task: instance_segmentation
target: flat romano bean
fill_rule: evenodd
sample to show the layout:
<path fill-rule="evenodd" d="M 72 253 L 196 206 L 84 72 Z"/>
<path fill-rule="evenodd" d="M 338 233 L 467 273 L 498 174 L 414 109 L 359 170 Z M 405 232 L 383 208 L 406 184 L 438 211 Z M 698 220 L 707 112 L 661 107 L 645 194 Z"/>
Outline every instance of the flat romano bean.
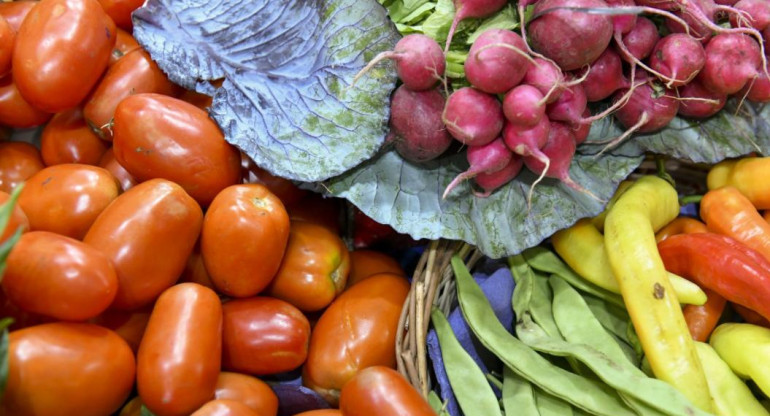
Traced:
<path fill-rule="evenodd" d="M 540 416 L 535 399 L 534 388 L 530 382 L 516 374 L 509 367 L 504 366 L 503 378 L 502 399 L 504 411 L 506 416 Z"/>
<path fill-rule="evenodd" d="M 631 344 L 628 339 L 627 329 L 630 319 L 625 311 L 614 305 L 608 303 L 591 295 L 586 294 L 582 297 L 595 317 L 607 331 L 611 334 L 630 361 L 637 367 L 640 365 L 641 357 L 641 351 L 637 351 Z"/>
<path fill-rule="evenodd" d="M 497 398 L 484 374 L 472 358 L 456 338 L 449 323 L 444 315 L 438 308 L 434 307 L 431 313 L 431 319 L 437 335 L 446 372 L 453 392 L 461 409 L 466 415 L 475 414 L 480 414 L 492 416 L 502 416 Z"/>
<path fill-rule="evenodd" d="M 537 408 L 541 416 L 569 416 L 573 415 L 572 406 L 560 399 L 541 390 L 536 388 L 535 393 Z"/>
<path fill-rule="evenodd" d="M 522 255 L 508 257 L 508 263 L 515 281 L 516 285 L 513 297 L 513 308 L 517 316 L 529 311 L 533 318 L 546 332 L 549 336 L 561 338 L 562 337 L 553 318 L 551 303 L 552 294 L 546 279 L 536 275 L 526 262 Z"/>
<path fill-rule="evenodd" d="M 597 415 L 619 416 L 636 414 L 621 399 L 616 393 L 606 385 L 572 373 L 555 366 L 508 332 L 498 320 L 488 318 L 494 315 L 493 310 L 483 292 L 473 279 L 461 259 L 456 256 L 451 259 L 456 278 L 458 297 L 462 313 L 472 330 L 484 346 L 517 374 L 551 394 L 555 395 L 575 406 Z"/>
<path fill-rule="evenodd" d="M 435 391 L 431 390 L 428 395 L 428 402 L 431 407 L 436 413 L 439 416 L 449 416 L 448 410 L 447 412 L 446 407 L 446 403 L 442 402 L 438 395 Z"/>

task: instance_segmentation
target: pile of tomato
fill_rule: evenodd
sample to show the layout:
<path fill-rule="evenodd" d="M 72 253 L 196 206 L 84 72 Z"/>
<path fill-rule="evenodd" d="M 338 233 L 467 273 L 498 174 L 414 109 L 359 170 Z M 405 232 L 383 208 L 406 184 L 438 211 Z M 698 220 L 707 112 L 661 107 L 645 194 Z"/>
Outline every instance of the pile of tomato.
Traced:
<path fill-rule="evenodd" d="M 42 0 L 0 3 L 0 123 L 5 129 L 0 144 L 0 205 L 17 197 L 9 224 L 0 235 L 0 243 L 16 237 L 2 273 L 0 316 L 13 318 L 8 345 L 8 375 L 0 406 L 0 415 L 28 416 L 137 414 L 176 415 L 277 415 L 280 403 L 268 381 L 278 375 L 301 374 L 302 383 L 323 397 L 331 409 L 316 415 L 434 414 L 417 392 L 395 370 L 395 334 L 410 284 L 394 258 L 372 250 L 350 250 L 341 236 L 340 202 L 298 189 L 292 182 L 269 175 L 228 142 L 206 110 L 212 99 L 175 86 L 131 36 L 130 13 L 143 1 Z"/>

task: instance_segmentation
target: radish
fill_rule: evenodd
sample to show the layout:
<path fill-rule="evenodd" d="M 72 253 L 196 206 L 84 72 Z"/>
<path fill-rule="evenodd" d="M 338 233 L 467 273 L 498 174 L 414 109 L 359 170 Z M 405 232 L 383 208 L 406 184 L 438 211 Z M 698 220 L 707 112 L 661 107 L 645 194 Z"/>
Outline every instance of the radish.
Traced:
<path fill-rule="evenodd" d="M 470 87 L 463 87 L 453 92 L 448 98 L 442 115 L 442 119 L 448 131 L 454 138 L 467 145 L 478 146 L 486 144 L 498 137 L 503 127 L 504 116 L 500 101 L 494 96 Z"/>
<path fill-rule="evenodd" d="M 380 61 L 387 59 L 395 60 L 397 75 L 406 87 L 417 92 L 433 88 L 437 83 L 443 77 L 446 65 L 446 61 L 443 52 L 437 42 L 428 36 L 421 34 L 409 34 L 397 42 L 393 51 L 381 52 L 364 67 L 354 78 L 351 86 L 355 84 L 358 79 Z"/>
<path fill-rule="evenodd" d="M 706 55 L 706 62 L 698 78 L 705 87 L 717 93 L 730 94 L 738 92 L 752 79 L 758 76 L 762 63 L 760 48 L 754 39 L 742 34 L 725 33 L 717 35 L 708 43 L 705 49 Z"/>
<path fill-rule="evenodd" d="M 540 0 L 535 5 L 533 18 L 530 22 L 528 28 L 529 41 L 534 50 L 555 61 L 562 70 L 567 71 L 578 69 L 593 62 L 607 47 L 612 39 L 613 31 L 612 19 L 608 15 L 573 11 L 565 8 L 605 8 L 609 6 L 602 0 Z"/>
<path fill-rule="evenodd" d="M 539 122 L 545 114 L 546 108 L 543 100 L 544 96 L 541 91 L 530 85 L 522 84 L 513 88 L 504 96 L 503 103 L 503 111 L 506 119 L 511 123 L 524 126 L 533 126 Z"/>
<path fill-rule="evenodd" d="M 636 24 L 638 17 L 636 14 L 627 14 L 625 15 L 613 15 L 612 18 L 614 32 L 620 32 L 621 34 L 625 34 L 631 31 Z M 634 0 L 606 0 L 607 4 L 612 7 L 632 7 L 636 5 Z"/>
<path fill-rule="evenodd" d="M 575 141 L 576 145 L 582 144 L 587 138 L 590 132 L 591 127 L 591 123 L 580 123 L 573 127 L 573 134 Z M 589 108 L 586 108 L 582 115 L 582 119 L 588 119 L 592 116 Z"/>
<path fill-rule="evenodd" d="M 621 88 L 628 87 L 628 82 L 623 73 L 622 62 L 620 56 L 612 48 L 608 48 L 592 64 L 590 70 L 582 84 L 587 101 L 592 102 L 600 101 L 609 97 L 616 91 Z"/>
<path fill-rule="evenodd" d="M 732 6 L 736 3 L 737 3 L 738 0 L 715 0 L 715 3 L 719 5 Z"/>
<path fill-rule="evenodd" d="M 507 0 L 453 0 L 455 11 L 455 15 L 449 30 L 444 50 L 445 54 L 449 49 L 453 36 L 459 22 L 467 18 L 482 18 L 487 17 L 501 10 L 508 2 Z"/>
<path fill-rule="evenodd" d="M 474 87 L 491 94 L 502 94 L 519 84 L 524 77 L 532 58 L 527 55 L 526 46 L 521 36 L 511 30 L 495 29 L 489 29 L 482 33 L 474 42 L 469 51 L 468 57 L 463 65 L 466 78 Z"/>
<path fill-rule="evenodd" d="M 713 0 L 676 0 L 682 3 L 681 9 L 673 13 L 683 21 L 682 22 L 666 18 L 665 25 L 671 33 L 686 33 L 692 36 L 702 43 L 707 43 L 714 34 L 712 28 L 716 12 L 716 6 Z"/>
<path fill-rule="evenodd" d="M 572 81 L 567 82 L 562 71 L 556 64 L 549 60 L 541 58 L 534 58 L 530 64 L 522 82 L 525 84 L 530 85 L 538 89 L 544 96 L 544 103 L 551 103 L 556 101 L 563 90 L 571 86 L 583 82 L 584 78 L 580 78 Z"/>
<path fill-rule="evenodd" d="M 571 124 L 577 124 L 581 122 L 581 116 L 587 106 L 587 98 L 582 84 L 577 84 L 565 89 L 556 101 L 548 105 L 546 109 L 546 114 L 551 121 L 562 121 Z"/>
<path fill-rule="evenodd" d="M 736 13 L 730 15 L 730 22 L 733 27 L 752 27 L 758 30 L 762 31 L 770 25 L 770 2 L 767 0 L 741 0 L 734 4 L 735 9 L 745 12 L 744 14 Z M 739 18 L 746 17 L 743 19 Z"/>
<path fill-rule="evenodd" d="M 700 118 L 706 118 L 715 114 L 723 108 L 727 100 L 727 95 L 715 93 L 707 89 L 698 80 L 695 80 L 683 86 L 678 88 L 680 103 L 678 111 L 678 115 L 685 117 Z"/>
<path fill-rule="evenodd" d="M 705 64 L 706 57 L 704 49 L 700 42 L 688 35 L 679 33 L 674 33 L 661 38 L 655 46 L 650 57 L 649 66 L 656 71 L 655 74 L 665 82 L 668 88 L 678 87 L 687 84 L 699 73 Z"/>
<path fill-rule="evenodd" d="M 422 162 L 434 159 L 446 151 L 452 142 L 452 138 L 446 130 L 441 117 L 445 104 L 445 99 L 438 89 L 423 91 L 412 91 L 402 84 L 394 92 L 391 103 L 390 131 L 388 141 L 394 144 L 396 150 L 404 159 L 414 162 Z"/>
<path fill-rule="evenodd" d="M 660 38 L 656 25 L 650 19 L 643 17 L 639 17 L 633 29 L 622 36 L 622 40 L 618 42 L 616 37 L 616 42 L 621 50 L 621 55 L 626 60 L 631 62 L 629 55 L 637 60 L 641 60 L 647 58 Z"/>
<path fill-rule="evenodd" d="M 503 139 L 505 143 L 515 154 L 527 157 L 532 157 L 538 159 L 547 168 L 550 164 L 549 158 L 540 150 L 547 142 L 550 130 L 552 124 L 547 117 L 542 117 L 536 125 L 531 127 L 518 125 L 507 121 L 503 130 Z M 528 206 L 529 208 L 534 187 L 544 178 L 544 172 L 531 186 L 527 199 Z"/>
<path fill-rule="evenodd" d="M 760 70 L 759 76 L 748 83 L 741 92 L 741 95 L 746 97 L 747 100 L 757 103 L 765 103 L 770 102 L 770 80 L 769 80 L 766 72 Z"/>
<path fill-rule="evenodd" d="M 464 172 L 453 179 L 444 191 L 442 198 L 445 199 L 454 188 L 462 182 L 483 173 L 490 174 L 500 171 L 508 165 L 513 157 L 511 150 L 506 146 L 501 137 L 499 137 L 487 144 L 478 146 L 469 146 L 466 152 L 466 156 L 469 163 L 469 168 Z"/>
<path fill-rule="evenodd" d="M 479 173 L 474 179 L 476 184 L 483 189 L 483 192 L 474 191 L 474 195 L 477 197 L 482 198 L 488 197 L 491 193 L 512 180 L 519 174 L 523 166 L 523 162 L 520 156 L 514 155 L 506 166 L 502 169 L 498 171 L 490 173 Z"/>

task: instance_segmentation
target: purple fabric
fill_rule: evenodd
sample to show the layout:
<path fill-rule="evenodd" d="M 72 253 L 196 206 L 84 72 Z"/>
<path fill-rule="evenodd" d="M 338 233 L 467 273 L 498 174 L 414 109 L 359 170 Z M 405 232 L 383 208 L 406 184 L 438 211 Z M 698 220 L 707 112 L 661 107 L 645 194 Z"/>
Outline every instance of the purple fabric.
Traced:
<path fill-rule="evenodd" d="M 279 402 L 278 416 L 291 416 L 306 411 L 318 409 L 326 409 L 330 407 L 326 401 L 319 395 L 312 390 L 301 385 L 301 379 L 297 379 L 283 382 L 271 386 L 278 398 Z"/>
<path fill-rule="evenodd" d="M 514 318 L 511 301 L 515 284 L 509 268 L 504 266 L 499 268 L 490 275 L 478 273 L 473 276 L 489 300 L 498 319 L 511 332 Z M 501 372 L 501 363 L 482 346 L 465 321 L 459 308 L 455 307 L 447 318 L 457 339 L 479 366 L 484 373 L 488 373 L 490 369 Z M 427 335 L 427 349 L 439 387 L 439 394 L 442 399 L 447 402 L 447 410 L 451 416 L 460 416 L 461 414 L 447 377 L 437 337 L 435 332 L 432 328 Z M 496 394 L 500 397 L 500 392 L 493 385 Z"/>
<path fill-rule="evenodd" d="M 690 203 L 680 207 L 680 215 L 685 216 L 696 218 L 699 218 L 699 204 L 694 203 Z"/>

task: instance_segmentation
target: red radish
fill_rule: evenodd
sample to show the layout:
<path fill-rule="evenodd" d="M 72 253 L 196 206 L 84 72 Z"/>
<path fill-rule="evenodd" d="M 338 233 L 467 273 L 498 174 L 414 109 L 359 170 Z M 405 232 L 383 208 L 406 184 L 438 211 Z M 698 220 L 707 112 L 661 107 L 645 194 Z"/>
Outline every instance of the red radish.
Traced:
<path fill-rule="evenodd" d="M 462 182 L 483 173 L 491 174 L 502 170 L 508 165 L 513 157 L 513 154 L 503 141 L 501 137 L 498 138 L 487 144 L 479 146 L 469 146 L 466 152 L 466 156 L 469 163 L 469 169 L 455 177 L 447 187 L 444 192 L 442 198 L 446 198 L 449 193 L 458 185 Z"/>
<path fill-rule="evenodd" d="M 613 31 L 612 19 L 606 15 L 574 11 L 564 8 L 608 8 L 607 3 L 602 0 L 540 0 L 535 5 L 533 18 L 530 22 L 527 29 L 530 43 L 534 50 L 555 61 L 563 71 L 568 71 L 578 69 L 593 62 L 607 47 L 612 39 Z"/>
<path fill-rule="evenodd" d="M 534 86 L 544 95 L 546 103 L 550 103 L 555 101 L 561 93 L 565 87 L 565 80 L 564 75 L 560 68 L 550 61 L 540 58 L 534 58 L 534 62 L 530 63 L 522 83 Z"/>
<path fill-rule="evenodd" d="M 636 14 L 628 14 L 624 15 L 616 15 L 612 16 L 613 27 L 613 31 L 625 34 L 632 30 L 636 24 L 638 17 Z M 609 6 L 622 7 L 632 7 L 636 5 L 634 0 L 606 0 L 606 2 Z"/>
<path fill-rule="evenodd" d="M 571 124 L 577 124 L 581 121 L 583 113 L 587 106 L 587 98 L 582 84 L 577 84 L 565 89 L 556 101 L 547 106 L 546 111 L 548 118 L 552 121 L 562 121 Z"/>
<path fill-rule="evenodd" d="M 504 117 L 500 101 L 494 96 L 470 87 L 463 87 L 453 92 L 448 98 L 443 112 L 442 119 L 449 133 L 457 140 L 467 145 L 478 146 L 486 144 L 498 137 L 503 127 Z"/>
<path fill-rule="evenodd" d="M 678 111 L 678 115 L 685 117 L 700 118 L 704 118 L 709 117 L 715 114 L 723 108 L 727 99 L 727 94 L 719 94 L 712 92 L 706 88 L 697 80 L 693 81 L 683 86 L 678 88 L 680 103 Z"/>
<path fill-rule="evenodd" d="M 688 35 L 675 32 L 660 39 L 651 53 L 649 65 L 666 84 L 670 88 L 681 86 L 691 81 L 701 70 L 705 64 L 706 57 L 704 49 L 700 42 Z"/>
<path fill-rule="evenodd" d="M 714 36 L 706 47 L 706 63 L 698 77 L 704 86 L 715 92 L 729 95 L 738 92 L 752 79 L 758 76 L 762 63 L 760 48 L 755 40 L 748 36 L 741 34 L 724 33 Z"/>
<path fill-rule="evenodd" d="M 679 10 L 673 13 L 684 21 L 680 22 L 670 19 L 666 19 L 665 24 L 671 33 L 686 33 L 692 36 L 704 44 L 708 42 L 713 35 L 713 31 L 711 27 L 714 23 L 716 11 L 716 4 L 711 0 L 676 0 L 682 4 Z"/>
<path fill-rule="evenodd" d="M 552 124 L 547 116 L 541 118 L 539 122 L 533 127 L 523 126 L 508 122 L 505 125 L 503 132 L 503 139 L 508 148 L 518 155 L 535 158 L 541 161 L 546 168 L 550 165 L 550 161 L 546 155 L 540 150 L 547 142 Z M 545 175 L 541 174 L 539 178 L 534 182 L 527 197 L 528 208 L 530 205 L 532 193 L 536 185 L 542 180 Z"/>
<path fill-rule="evenodd" d="M 499 188 L 514 179 L 519 173 L 523 166 L 523 162 L 520 156 L 514 155 L 506 166 L 501 170 L 491 173 L 480 173 L 474 178 L 477 185 L 483 189 L 483 192 L 474 192 L 475 197 L 486 198 Z"/>
<path fill-rule="evenodd" d="M 586 98 L 589 102 L 594 102 L 603 100 L 609 97 L 617 90 L 621 88 L 628 87 L 628 82 L 623 73 L 622 62 L 619 55 L 611 48 L 607 48 L 597 60 L 592 63 L 589 71 L 585 79 L 582 83 Z"/>
<path fill-rule="evenodd" d="M 642 60 L 648 57 L 660 37 L 656 26 L 650 19 L 643 17 L 639 17 L 633 29 L 629 32 L 622 36 L 622 42 L 618 42 L 621 46 L 621 55 L 626 61 L 630 61 L 625 53 L 622 52 L 623 49 L 627 50 L 631 55 L 638 60 Z"/>
<path fill-rule="evenodd" d="M 760 71 L 758 77 L 753 79 L 745 86 L 741 92 L 741 96 L 745 96 L 747 100 L 757 103 L 765 103 L 770 102 L 770 81 L 765 71 Z"/>
<path fill-rule="evenodd" d="M 474 87 L 491 94 L 502 94 L 519 84 L 527 71 L 528 63 L 533 59 L 527 55 L 526 46 L 521 36 L 511 30 L 495 29 L 489 29 L 482 33 L 474 42 L 469 51 L 468 56 L 464 64 L 464 70 L 466 78 Z"/>
<path fill-rule="evenodd" d="M 539 122 L 545 114 L 546 108 L 543 100 L 544 96 L 541 91 L 530 85 L 522 84 L 513 88 L 504 96 L 503 103 L 503 111 L 506 119 L 511 123 L 524 126 L 533 126 Z"/>
<path fill-rule="evenodd" d="M 680 9 L 676 0 L 635 0 L 635 2 L 638 6 L 642 6 L 656 8 L 662 10 L 672 11 Z"/>
<path fill-rule="evenodd" d="M 715 3 L 719 5 L 732 6 L 736 3 L 737 3 L 738 0 L 715 0 Z"/>
<path fill-rule="evenodd" d="M 450 146 L 452 139 L 446 130 L 441 116 L 445 105 L 445 98 L 437 89 L 422 91 L 413 91 L 401 84 L 394 92 L 391 103 L 391 114 L 390 125 L 391 129 L 388 140 L 393 143 L 397 151 L 404 159 L 414 162 L 422 162 L 434 159 L 442 154 Z"/>
<path fill-rule="evenodd" d="M 733 28 L 741 26 L 746 27 L 752 27 L 758 30 L 762 31 L 770 25 L 770 2 L 767 0 L 741 0 L 734 4 L 735 9 L 745 12 L 745 14 L 735 13 L 730 15 L 730 22 Z M 746 16 L 748 19 L 738 19 L 742 16 Z"/>
<path fill-rule="evenodd" d="M 438 43 L 428 36 L 421 34 L 409 34 L 397 42 L 393 51 L 382 52 L 373 59 L 353 78 L 352 86 L 365 73 L 382 60 L 389 59 L 395 61 L 397 74 L 399 78 L 407 88 L 416 91 L 421 91 L 433 88 L 444 75 L 446 63 L 444 55 Z"/>
<path fill-rule="evenodd" d="M 455 11 L 455 15 L 448 34 L 444 51 L 448 51 L 455 31 L 459 22 L 468 18 L 481 18 L 489 16 L 501 10 L 508 2 L 507 0 L 453 0 Z"/>
<path fill-rule="evenodd" d="M 576 145 L 582 144 L 587 138 L 590 132 L 591 127 L 591 123 L 581 123 L 576 126 L 573 126 L 573 133 Z M 582 115 L 582 119 L 587 119 L 591 117 L 591 113 L 589 108 L 586 108 Z"/>
<path fill-rule="evenodd" d="M 676 93 L 672 90 L 666 89 L 660 90 L 653 87 L 649 81 L 635 89 L 628 101 L 614 115 L 622 125 L 628 129 L 632 129 L 636 132 L 643 133 L 650 133 L 661 129 L 667 125 L 676 116 L 679 106 L 679 102 L 676 97 Z M 623 91 L 616 92 L 616 97 L 620 97 Z"/>

